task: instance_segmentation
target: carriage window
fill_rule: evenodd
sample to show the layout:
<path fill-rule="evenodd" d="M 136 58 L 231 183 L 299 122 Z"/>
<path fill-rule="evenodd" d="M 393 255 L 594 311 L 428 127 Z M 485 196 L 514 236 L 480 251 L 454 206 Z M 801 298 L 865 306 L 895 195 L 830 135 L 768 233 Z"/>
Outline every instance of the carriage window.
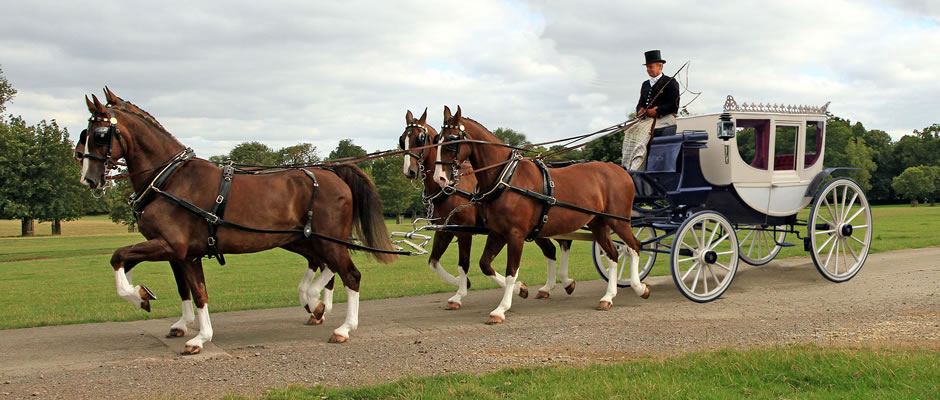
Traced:
<path fill-rule="evenodd" d="M 774 170 L 792 170 L 796 169 L 796 163 L 795 161 L 798 126 L 777 126 L 775 134 Z"/>
<path fill-rule="evenodd" d="M 809 121 L 806 126 L 805 155 L 804 168 L 808 168 L 814 165 L 819 158 L 823 137 L 823 121 Z"/>
<path fill-rule="evenodd" d="M 744 161 L 752 167 L 765 170 L 768 169 L 769 135 L 770 120 L 764 119 L 736 119 L 736 140 L 739 154 Z"/>

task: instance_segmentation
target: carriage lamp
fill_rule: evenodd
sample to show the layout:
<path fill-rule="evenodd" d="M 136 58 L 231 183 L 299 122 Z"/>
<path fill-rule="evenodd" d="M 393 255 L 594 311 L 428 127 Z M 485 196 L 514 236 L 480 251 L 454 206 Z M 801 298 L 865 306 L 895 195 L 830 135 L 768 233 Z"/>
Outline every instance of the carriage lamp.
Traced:
<path fill-rule="evenodd" d="M 731 119 L 731 115 L 728 113 L 722 113 L 717 124 L 718 128 L 717 138 L 727 141 L 735 136 L 735 124 Z"/>

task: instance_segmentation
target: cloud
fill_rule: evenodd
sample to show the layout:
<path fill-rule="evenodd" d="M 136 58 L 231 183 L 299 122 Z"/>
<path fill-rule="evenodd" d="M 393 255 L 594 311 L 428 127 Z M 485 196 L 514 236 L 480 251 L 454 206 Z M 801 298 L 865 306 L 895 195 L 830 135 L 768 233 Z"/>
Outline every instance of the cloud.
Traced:
<path fill-rule="evenodd" d="M 12 16 L 0 28 L 0 53 L 4 74 L 20 92 L 7 111 L 24 115 L 30 121 L 55 118 L 76 136 L 87 119 L 82 96 L 107 86 L 150 112 L 180 139 L 205 157 L 226 152 L 238 142 L 260 140 L 276 148 L 303 142 L 314 143 L 324 156 L 344 137 L 370 150 L 394 148 L 404 123 L 404 111 L 428 108 L 431 122 L 439 124 L 443 105 L 462 105 L 465 114 L 492 128 L 509 127 L 525 133 L 532 142 L 581 134 L 624 120 L 635 103 L 644 74 L 642 51 L 662 48 L 668 73 L 690 60 L 689 88 L 704 94 L 688 108 L 694 113 L 717 112 L 728 93 L 743 101 L 821 104 L 832 100 L 832 112 L 889 132 L 908 132 L 936 122 L 933 112 L 940 83 L 940 54 L 926 50 L 940 48 L 936 6 L 918 1 L 867 2 L 815 1 L 639 3 L 601 0 L 590 4 L 553 1 L 481 1 L 459 6 L 450 3 L 415 1 L 388 2 L 180 2 L 143 3 L 14 1 L 4 5 Z"/>

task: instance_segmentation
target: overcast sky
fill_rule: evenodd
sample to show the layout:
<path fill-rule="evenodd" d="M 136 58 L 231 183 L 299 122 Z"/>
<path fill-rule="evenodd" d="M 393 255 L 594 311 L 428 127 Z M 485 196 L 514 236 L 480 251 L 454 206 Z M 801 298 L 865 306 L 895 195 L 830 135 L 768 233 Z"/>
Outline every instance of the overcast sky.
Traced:
<path fill-rule="evenodd" d="M 135 2 L 5 0 L 0 35 L 0 68 L 19 92 L 6 112 L 23 115 L 29 123 L 52 118 L 70 130 L 74 140 L 87 122 L 84 94 L 102 95 L 104 85 L 153 114 L 166 128 L 203 157 L 225 153 L 241 141 L 262 141 L 275 149 L 303 142 L 313 143 L 324 157 L 345 137 L 371 151 L 396 147 L 408 108 L 418 114 L 428 106 L 431 125 L 440 126 L 444 105 L 461 105 L 465 114 L 492 129 L 504 126 L 522 132 L 534 143 L 584 133 L 622 121 L 636 103 L 644 74 L 643 51 L 661 48 L 668 75 L 690 60 L 689 90 L 704 92 L 688 109 L 693 113 L 719 112 L 727 94 L 744 101 L 818 105 L 831 101 L 830 112 L 884 131 L 896 138 L 940 121 L 940 0 L 830 1 L 775 0 L 769 1 L 475 1 L 465 2 L 399 1 L 185 1 Z"/>

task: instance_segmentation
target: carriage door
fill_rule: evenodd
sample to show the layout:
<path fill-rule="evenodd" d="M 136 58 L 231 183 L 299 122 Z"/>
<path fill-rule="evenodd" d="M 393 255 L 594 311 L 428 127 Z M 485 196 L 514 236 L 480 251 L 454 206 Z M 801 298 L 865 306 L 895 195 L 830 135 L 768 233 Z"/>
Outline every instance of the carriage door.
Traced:
<path fill-rule="evenodd" d="M 800 207 L 802 203 L 807 184 L 801 181 L 798 171 L 803 168 L 803 148 L 801 144 L 805 134 L 803 122 L 796 121 L 776 120 L 774 125 L 773 138 L 771 142 L 771 149 L 770 168 L 773 172 L 767 214 L 774 216 L 784 216 L 794 214 Z"/>

